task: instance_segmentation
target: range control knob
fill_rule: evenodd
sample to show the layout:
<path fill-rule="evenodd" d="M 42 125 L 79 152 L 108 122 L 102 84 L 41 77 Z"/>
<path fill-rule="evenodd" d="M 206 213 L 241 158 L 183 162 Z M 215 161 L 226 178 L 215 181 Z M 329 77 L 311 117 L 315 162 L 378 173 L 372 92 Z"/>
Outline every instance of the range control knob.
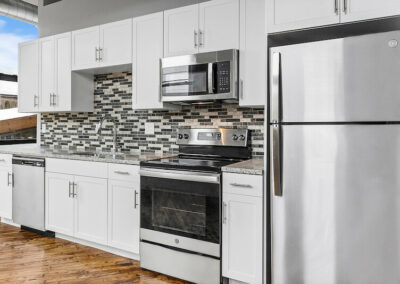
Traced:
<path fill-rule="evenodd" d="M 234 141 L 237 141 L 238 139 L 238 137 L 235 133 L 232 137 L 233 142 Z"/>
<path fill-rule="evenodd" d="M 183 139 L 183 135 L 181 134 L 179 134 L 178 137 L 178 139 L 181 139 L 179 140 Z"/>
<path fill-rule="evenodd" d="M 189 134 L 184 134 L 184 139 L 189 139 Z"/>
<path fill-rule="evenodd" d="M 245 136 L 244 135 L 240 135 L 239 138 L 239 140 L 244 141 L 245 140 Z"/>

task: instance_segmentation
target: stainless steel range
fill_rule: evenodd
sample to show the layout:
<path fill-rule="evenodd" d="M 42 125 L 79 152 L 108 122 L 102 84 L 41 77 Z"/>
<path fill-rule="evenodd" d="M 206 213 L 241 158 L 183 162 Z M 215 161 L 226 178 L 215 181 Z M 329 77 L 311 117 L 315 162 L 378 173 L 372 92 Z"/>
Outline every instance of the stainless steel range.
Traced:
<path fill-rule="evenodd" d="M 248 146 L 248 131 L 241 129 L 180 129 L 178 133 L 179 157 L 149 161 L 141 163 L 141 240 L 140 245 L 141 267 L 193 282 L 210 284 L 221 282 L 221 204 L 222 200 L 221 179 L 221 167 L 250 158 L 251 152 Z"/>

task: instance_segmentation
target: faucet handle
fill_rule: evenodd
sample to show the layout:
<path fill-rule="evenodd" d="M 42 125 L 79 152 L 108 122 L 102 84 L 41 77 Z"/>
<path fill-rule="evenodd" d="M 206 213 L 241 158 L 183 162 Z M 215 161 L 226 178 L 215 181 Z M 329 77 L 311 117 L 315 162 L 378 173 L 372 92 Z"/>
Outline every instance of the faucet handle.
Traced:
<path fill-rule="evenodd" d="M 101 129 L 102 122 L 100 120 L 100 122 L 96 124 L 96 128 L 95 129 L 96 133 L 99 133 Z"/>

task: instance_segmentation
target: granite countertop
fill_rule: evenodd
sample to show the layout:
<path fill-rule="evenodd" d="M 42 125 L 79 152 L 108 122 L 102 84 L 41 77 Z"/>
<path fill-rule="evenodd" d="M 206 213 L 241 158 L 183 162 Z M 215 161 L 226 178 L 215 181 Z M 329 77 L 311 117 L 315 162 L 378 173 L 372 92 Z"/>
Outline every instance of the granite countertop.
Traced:
<path fill-rule="evenodd" d="M 158 155 L 153 153 L 137 153 L 133 152 L 127 153 L 118 153 L 115 157 L 110 153 L 85 151 L 75 150 L 55 149 L 44 147 L 39 147 L 35 144 L 16 144 L 12 145 L 4 145 L 0 146 L 0 154 L 9 154 L 27 157 L 46 158 L 54 158 L 76 160 L 111 163 L 124 164 L 139 165 L 141 161 L 145 161 L 176 156 L 175 154 Z"/>
<path fill-rule="evenodd" d="M 260 159 L 250 159 L 252 160 L 248 160 L 229 165 L 222 168 L 222 171 L 225 172 L 242 174 L 257 175 L 263 175 L 264 169 L 264 161 Z"/>

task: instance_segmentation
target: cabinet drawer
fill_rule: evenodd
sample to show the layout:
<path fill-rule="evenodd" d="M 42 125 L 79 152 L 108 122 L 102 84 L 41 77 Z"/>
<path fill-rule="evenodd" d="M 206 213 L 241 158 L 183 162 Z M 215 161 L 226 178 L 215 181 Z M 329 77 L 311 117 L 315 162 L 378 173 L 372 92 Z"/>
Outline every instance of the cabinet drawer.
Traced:
<path fill-rule="evenodd" d="M 46 161 L 46 172 L 60 173 L 81 176 L 93 177 L 102 178 L 106 179 L 108 174 L 107 170 L 108 170 L 107 164 L 98 162 L 82 161 L 75 160 L 59 159 L 48 158 Z"/>
<path fill-rule="evenodd" d="M 263 197 L 263 176 L 253 175 L 240 174 L 228 173 L 223 173 L 223 192 L 243 195 L 256 196 Z"/>
<path fill-rule="evenodd" d="M 12 155 L 10 154 L 0 154 L 0 166 L 3 167 L 12 167 Z"/>
<path fill-rule="evenodd" d="M 108 167 L 108 178 L 112 180 L 128 181 L 135 182 L 139 182 L 140 177 L 139 174 L 139 166 L 131 165 L 113 164 L 109 164 Z"/>

